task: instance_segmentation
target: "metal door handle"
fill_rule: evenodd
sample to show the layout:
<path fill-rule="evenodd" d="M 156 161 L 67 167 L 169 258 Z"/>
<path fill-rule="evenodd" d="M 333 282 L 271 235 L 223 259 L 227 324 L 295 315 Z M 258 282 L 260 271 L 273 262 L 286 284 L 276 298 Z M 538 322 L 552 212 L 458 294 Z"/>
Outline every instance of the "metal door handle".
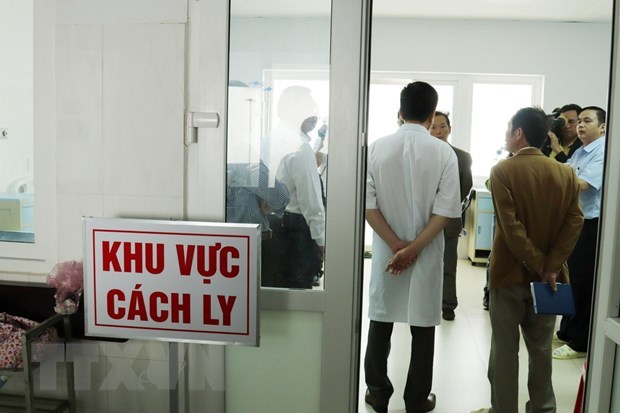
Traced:
<path fill-rule="evenodd" d="M 197 128 L 219 128 L 220 118 L 219 113 L 211 112 L 186 112 L 185 121 L 185 144 L 196 143 L 197 141 Z"/>

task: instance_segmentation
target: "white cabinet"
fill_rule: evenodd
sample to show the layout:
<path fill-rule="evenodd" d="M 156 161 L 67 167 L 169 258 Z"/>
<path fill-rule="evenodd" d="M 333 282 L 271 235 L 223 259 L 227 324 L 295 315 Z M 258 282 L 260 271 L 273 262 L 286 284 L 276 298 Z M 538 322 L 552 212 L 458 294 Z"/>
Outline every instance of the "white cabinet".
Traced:
<path fill-rule="evenodd" d="M 467 211 L 465 221 L 465 227 L 468 233 L 468 257 L 471 261 L 472 265 L 479 264 L 485 264 L 492 248 L 494 224 L 494 210 L 490 192 L 482 188 L 473 188 L 471 195 L 472 198 L 470 206 Z"/>

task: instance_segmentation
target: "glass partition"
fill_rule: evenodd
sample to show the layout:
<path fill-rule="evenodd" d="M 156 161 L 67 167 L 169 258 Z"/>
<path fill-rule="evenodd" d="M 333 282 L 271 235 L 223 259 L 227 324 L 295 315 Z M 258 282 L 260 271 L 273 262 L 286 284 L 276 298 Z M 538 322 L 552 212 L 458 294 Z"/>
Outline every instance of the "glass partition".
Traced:
<path fill-rule="evenodd" d="M 330 0 L 315 2 L 312 15 L 293 18 L 302 20 L 304 25 L 293 25 L 290 17 L 278 17 L 274 10 L 263 10 L 268 17 L 264 17 L 255 12 L 250 13 L 242 0 L 231 0 L 228 118 L 226 221 L 231 222 L 260 224 L 263 236 L 262 247 L 262 287 L 305 289 L 324 289 L 323 266 L 325 243 L 326 199 L 329 131 L 329 108 Z M 256 3 L 254 10 L 261 10 Z"/>
<path fill-rule="evenodd" d="M 2 61 L 0 68 L 0 241 L 23 242 L 34 243 L 34 177 L 33 142 L 33 0 L 0 0 L 0 40 L 0 54 Z"/>

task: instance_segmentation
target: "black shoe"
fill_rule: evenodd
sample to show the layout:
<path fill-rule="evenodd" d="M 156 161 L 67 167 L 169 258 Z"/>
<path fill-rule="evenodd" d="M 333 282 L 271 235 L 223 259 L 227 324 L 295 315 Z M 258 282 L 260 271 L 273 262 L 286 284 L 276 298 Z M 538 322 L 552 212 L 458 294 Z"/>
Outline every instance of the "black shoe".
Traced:
<path fill-rule="evenodd" d="M 410 413 L 426 413 L 431 411 L 435 409 L 436 405 L 436 397 L 434 393 L 430 393 L 427 399 L 424 403 L 418 407 L 416 407 L 412 410 L 408 410 L 405 412 Z"/>
<path fill-rule="evenodd" d="M 387 403 L 384 404 L 386 405 L 380 405 L 378 401 L 375 398 L 370 392 L 367 388 L 365 395 L 365 402 L 371 406 L 375 412 L 380 413 L 386 413 L 388 412 Z"/>
<path fill-rule="evenodd" d="M 450 309 L 446 309 L 442 311 L 442 318 L 445 320 L 449 321 L 453 321 L 455 318 L 455 314 L 454 310 Z"/>
<path fill-rule="evenodd" d="M 483 301 L 482 303 L 483 309 L 488 311 L 489 309 L 489 295 L 486 291 L 483 297 Z"/>

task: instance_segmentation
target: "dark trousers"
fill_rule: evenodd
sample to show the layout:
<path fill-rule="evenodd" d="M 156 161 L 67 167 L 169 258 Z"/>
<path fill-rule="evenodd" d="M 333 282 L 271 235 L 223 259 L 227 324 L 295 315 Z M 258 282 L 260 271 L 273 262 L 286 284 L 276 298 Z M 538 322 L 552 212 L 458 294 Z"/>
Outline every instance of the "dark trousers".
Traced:
<path fill-rule="evenodd" d="M 430 393 L 432 385 L 435 327 L 422 327 L 410 326 L 411 336 L 411 354 L 406 384 L 404 392 L 406 410 L 413 411 L 425 402 Z M 393 328 L 393 323 L 380 322 L 371 320 L 368 335 L 368 340 L 364 362 L 366 384 L 370 392 L 380 406 L 387 406 L 389 399 L 393 393 L 393 386 L 387 374 L 387 362 L 391 346 L 390 341 Z"/>
<path fill-rule="evenodd" d="M 268 287 L 311 289 L 314 276 L 321 274 L 322 264 L 316 242 L 312 239 L 309 227 L 301 214 L 285 212 L 282 218 L 273 215 L 268 217 L 272 233 L 271 239 L 262 242 L 262 278 L 261 286 Z"/>
<path fill-rule="evenodd" d="M 456 285 L 457 263 L 458 257 L 458 242 L 462 227 L 462 223 L 461 218 L 450 219 L 448 224 L 444 229 L 444 239 L 445 245 L 444 249 L 443 270 L 443 297 L 442 310 L 454 310 L 458 304 Z"/>
<path fill-rule="evenodd" d="M 585 220 L 581 233 L 573 252 L 568 260 L 570 282 L 572 286 L 575 304 L 575 314 L 571 316 L 564 316 L 561 321 L 560 328 L 557 334 L 560 339 L 567 341 L 569 346 L 574 350 L 583 352 L 587 351 L 589 336 L 592 299 L 595 277 L 595 268 L 597 248 L 598 224 L 598 218 Z"/>
<path fill-rule="evenodd" d="M 282 219 L 274 215 L 269 215 L 268 218 L 272 235 L 270 239 L 264 239 L 261 244 L 261 286 L 266 287 L 278 287 L 281 283 L 281 268 L 280 258 L 281 252 L 281 246 L 283 234 L 282 223 Z"/>

